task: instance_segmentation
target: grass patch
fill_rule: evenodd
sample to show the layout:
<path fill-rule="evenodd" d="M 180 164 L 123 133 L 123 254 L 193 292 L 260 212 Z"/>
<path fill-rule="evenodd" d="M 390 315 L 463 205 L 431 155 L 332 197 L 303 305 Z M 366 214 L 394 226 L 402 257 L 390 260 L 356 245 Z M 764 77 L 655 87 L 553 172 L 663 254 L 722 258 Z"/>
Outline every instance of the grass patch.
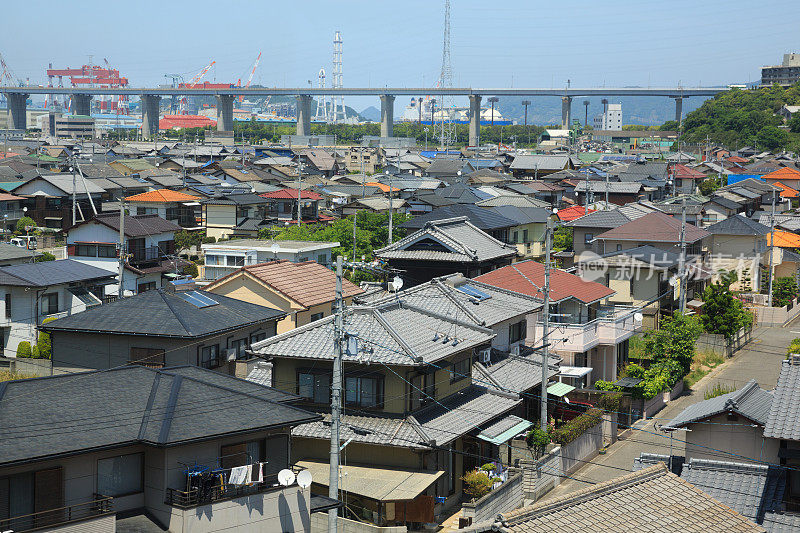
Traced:
<path fill-rule="evenodd" d="M 0 382 L 15 380 L 33 378 L 38 376 L 14 371 L 6 370 L 0 370 Z"/>
<path fill-rule="evenodd" d="M 711 389 L 707 390 L 704 394 L 704 399 L 706 400 L 732 392 L 736 390 L 736 387 L 731 387 L 717 383 Z"/>
<path fill-rule="evenodd" d="M 705 376 L 712 370 L 724 362 L 724 357 L 712 352 L 701 352 L 695 354 L 690 371 L 684 378 L 684 387 L 688 389 Z"/>

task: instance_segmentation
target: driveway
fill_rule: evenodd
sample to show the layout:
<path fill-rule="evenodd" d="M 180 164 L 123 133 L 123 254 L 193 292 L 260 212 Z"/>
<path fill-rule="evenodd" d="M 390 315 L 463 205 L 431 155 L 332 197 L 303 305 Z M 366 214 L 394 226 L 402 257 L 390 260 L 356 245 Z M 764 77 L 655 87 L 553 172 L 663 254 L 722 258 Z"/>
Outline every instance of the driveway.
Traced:
<path fill-rule="evenodd" d="M 546 495 L 543 499 L 549 499 L 564 495 L 596 483 L 606 481 L 631 471 L 634 458 L 645 452 L 669 455 L 670 451 L 670 437 L 656 428 L 670 420 L 688 406 L 704 399 L 704 392 L 718 383 L 739 388 L 751 379 L 756 379 L 763 389 L 772 389 L 776 385 L 781 363 L 791 340 L 800 336 L 800 318 L 785 327 L 762 327 L 754 329 L 751 341 L 731 358 L 694 385 L 692 389 L 670 403 L 653 418 L 638 422 L 625 438 L 610 446 L 606 455 L 599 455 L 580 468 L 569 478 L 564 479 L 560 485 Z M 681 435 L 676 434 L 672 441 L 672 450 L 674 455 L 684 455 L 684 447 Z"/>

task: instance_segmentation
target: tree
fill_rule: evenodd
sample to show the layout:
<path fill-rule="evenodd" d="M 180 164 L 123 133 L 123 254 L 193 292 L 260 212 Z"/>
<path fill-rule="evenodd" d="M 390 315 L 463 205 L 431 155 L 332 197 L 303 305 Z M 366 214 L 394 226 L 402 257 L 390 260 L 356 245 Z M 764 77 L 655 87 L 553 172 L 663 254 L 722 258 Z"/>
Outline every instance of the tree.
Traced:
<path fill-rule="evenodd" d="M 716 190 L 720 187 L 720 182 L 718 178 L 709 178 L 700 183 L 699 187 L 700 193 L 704 196 L 709 196 Z"/>
<path fill-rule="evenodd" d="M 193 232 L 182 230 L 174 234 L 175 249 L 178 252 L 189 249 L 194 246 L 199 248 L 206 236 L 205 232 Z"/>
<path fill-rule="evenodd" d="M 699 320 L 695 317 L 681 314 L 677 311 L 673 317 L 668 317 L 663 320 L 661 329 L 649 333 L 646 339 L 646 351 L 651 354 L 656 363 L 665 363 L 672 362 L 676 363 L 687 373 L 690 368 L 695 352 L 695 342 L 703 329 Z"/>
<path fill-rule="evenodd" d="M 795 113 L 793 117 L 789 120 L 788 125 L 791 132 L 800 134 L 800 113 Z"/>
<path fill-rule="evenodd" d="M 737 275 L 733 271 L 722 274 L 719 280 L 715 283 L 706 287 L 702 297 L 704 304 L 701 319 L 703 327 L 709 333 L 723 334 L 730 339 L 738 330 L 752 323 L 752 316 L 745 310 L 741 301 L 735 298 L 729 286 L 737 280 Z"/>
<path fill-rule="evenodd" d="M 557 251 L 572 249 L 573 243 L 573 235 L 572 228 L 563 226 L 559 226 L 555 231 L 553 237 L 553 248 Z"/>
<path fill-rule="evenodd" d="M 18 234 L 26 234 L 26 227 L 33 226 L 31 227 L 36 227 L 36 222 L 32 218 L 27 216 L 24 216 L 16 222 L 15 231 Z"/>
<path fill-rule="evenodd" d="M 785 147 L 789 140 L 789 137 L 787 131 L 771 125 L 767 125 L 760 129 L 757 135 L 757 141 L 759 146 L 763 146 L 770 150 L 774 150 Z"/>
<path fill-rule="evenodd" d="M 798 295 L 797 283 L 793 277 L 781 277 L 775 279 L 773 282 L 773 289 L 772 294 L 774 307 L 781 307 L 785 306 L 795 299 Z"/>

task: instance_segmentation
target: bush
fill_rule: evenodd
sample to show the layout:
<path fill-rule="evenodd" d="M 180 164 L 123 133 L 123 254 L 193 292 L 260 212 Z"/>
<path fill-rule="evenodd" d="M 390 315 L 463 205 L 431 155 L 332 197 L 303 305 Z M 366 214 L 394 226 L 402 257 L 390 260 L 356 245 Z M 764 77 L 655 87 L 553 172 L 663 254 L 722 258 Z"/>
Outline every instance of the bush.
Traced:
<path fill-rule="evenodd" d="M 772 294 L 774 307 L 784 307 L 797 298 L 798 294 L 797 284 L 795 278 L 791 277 L 781 277 L 774 280 Z"/>
<path fill-rule="evenodd" d="M 25 216 L 17 221 L 15 228 L 15 232 L 18 234 L 26 234 L 26 227 L 31 226 L 36 227 L 36 223 L 31 217 Z"/>
<path fill-rule="evenodd" d="M 551 434 L 552 441 L 562 445 L 565 445 L 575 440 L 585 432 L 599 423 L 602 419 L 603 410 L 596 408 L 591 408 L 584 413 L 564 424 L 560 427 L 555 429 Z"/>
<path fill-rule="evenodd" d="M 50 359 L 52 358 L 52 346 L 50 334 L 44 331 L 39 331 L 38 336 L 37 343 L 33 348 L 38 355 L 34 355 L 35 358 Z M 50 317 L 43 320 L 42 325 L 57 319 L 54 317 Z"/>
<path fill-rule="evenodd" d="M 616 412 L 620 410 L 622 399 L 624 395 L 622 392 L 610 392 L 607 394 L 605 394 L 597 401 L 596 406 L 608 412 Z"/>
<path fill-rule="evenodd" d="M 800 338 L 795 338 L 797 339 L 792 340 L 787 350 L 787 356 L 788 356 L 793 353 L 800 354 Z"/>
<path fill-rule="evenodd" d="M 548 432 L 538 427 L 536 427 L 527 433 L 526 438 L 526 445 L 536 451 L 537 455 L 541 455 L 543 453 L 550 441 L 550 436 Z"/>
<path fill-rule="evenodd" d="M 192 263 L 188 265 L 187 265 L 182 269 L 182 273 L 185 275 L 189 275 L 193 278 L 197 278 L 199 274 L 198 267 L 196 264 Z"/>
<path fill-rule="evenodd" d="M 17 357 L 22 358 L 31 358 L 32 354 L 31 344 L 27 341 L 23 341 L 18 344 L 17 350 Z"/>
<path fill-rule="evenodd" d="M 737 389 L 735 387 L 731 387 L 717 383 L 711 389 L 707 390 L 704 394 L 704 399 L 706 400 L 732 392 L 733 392 Z"/>
<path fill-rule="evenodd" d="M 36 262 L 42 262 L 55 261 L 56 259 L 55 255 L 49 252 L 41 252 L 40 255 L 36 256 L 35 261 Z"/>
<path fill-rule="evenodd" d="M 464 492 L 473 498 L 478 499 L 489 493 L 492 487 L 493 482 L 485 472 L 478 470 L 473 470 L 468 472 L 461 478 L 464 483 Z"/>
<path fill-rule="evenodd" d="M 211 236 L 209 237 L 203 237 L 202 240 L 202 244 L 211 243 L 216 243 L 217 241 L 217 239 L 215 237 Z"/>

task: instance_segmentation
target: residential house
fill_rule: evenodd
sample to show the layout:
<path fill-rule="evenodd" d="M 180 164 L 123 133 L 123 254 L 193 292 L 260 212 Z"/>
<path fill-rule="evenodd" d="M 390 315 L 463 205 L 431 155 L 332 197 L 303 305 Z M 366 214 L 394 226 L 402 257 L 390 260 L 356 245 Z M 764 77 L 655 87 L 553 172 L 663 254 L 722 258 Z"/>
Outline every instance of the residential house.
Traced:
<path fill-rule="evenodd" d="M 514 226 L 509 229 L 509 243 L 516 245 L 518 256 L 523 258 L 540 257 L 544 255 L 544 244 L 546 224 L 551 212 L 547 209 L 539 207 L 519 207 L 511 205 L 481 208 L 493 212 L 514 221 Z"/>
<path fill-rule="evenodd" d="M 318 174 L 329 177 L 337 174 L 339 167 L 333 154 L 327 150 L 316 148 L 305 148 L 303 149 L 294 149 L 296 156 L 297 163 L 302 167 L 305 174 Z"/>
<path fill-rule="evenodd" d="M 376 257 L 388 263 L 390 267 L 405 272 L 406 283 L 411 286 L 428 281 L 439 276 L 461 272 L 471 278 L 511 263 L 517 252 L 516 247 L 497 240 L 470 223 L 466 217 L 455 217 L 448 219 L 430 221 L 421 229 L 375 252 Z"/>
<path fill-rule="evenodd" d="M 267 212 L 270 200 L 256 194 L 247 192 L 243 193 L 216 194 L 208 198 L 201 200 L 202 218 L 207 236 L 219 239 L 236 235 L 257 233 L 259 226 L 267 217 Z"/>
<path fill-rule="evenodd" d="M 601 255 L 615 251 L 647 245 L 669 252 L 677 253 L 681 252 L 681 242 L 685 243 L 687 255 L 700 255 L 706 240 L 710 235 L 708 231 L 688 223 L 682 232 L 682 220 L 660 212 L 655 211 L 594 236 L 595 252 Z M 683 233 L 683 242 L 680 238 Z"/>
<path fill-rule="evenodd" d="M 121 173 L 125 176 L 128 176 L 132 174 L 137 174 L 142 171 L 155 170 L 155 165 L 145 159 L 140 159 L 117 159 L 108 164 L 110 166 Z"/>
<path fill-rule="evenodd" d="M 573 229 L 573 248 L 576 258 L 584 251 L 595 251 L 595 237 L 606 231 L 623 225 L 631 221 L 657 210 L 656 206 L 645 202 L 638 202 L 614 209 L 597 211 L 574 219 L 564 225 Z"/>
<path fill-rule="evenodd" d="M 772 402 L 765 422 L 763 435 L 768 439 L 775 439 L 778 443 L 778 462 L 787 468 L 788 481 L 786 485 L 787 489 L 785 500 L 792 510 L 797 511 L 800 507 L 800 449 L 800 413 L 797 408 L 800 403 L 800 357 L 792 353 L 788 359 L 782 362 L 780 373 L 776 387 L 772 395 Z M 775 462 L 771 456 L 768 460 Z"/>
<path fill-rule="evenodd" d="M 0 267 L 20 264 L 25 263 L 32 263 L 43 254 L 38 252 L 4 242 L 0 242 Z"/>
<path fill-rule="evenodd" d="M 569 207 L 563 208 L 558 210 L 557 215 L 558 220 L 562 222 L 562 223 L 571 222 L 578 218 L 582 217 L 596 211 L 587 207 L 589 206 L 574 205 Z"/>
<path fill-rule="evenodd" d="M 293 406 L 294 396 L 235 378 L 194 367 L 151 368 L 128 366 L 110 370 L 4 382 L 0 406 L 0 425 L 18 430 L 4 435 L 0 447 L 0 528 L 11 531 L 73 531 L 111 533 L 116 531 L 227 532 L 277 531 L 310 532 L 310 513 L 317 510 L 308 490 L 297 485 L 285 486 L 278 484 L 277 472 L 290 466 L 290 430 L 300 424 L 312 422 L 320 417 Z M 231 468 L 258 466 L 253 484 L 237 484 L 231 477 Z"/>
<path fill-rule="evenodd" d="M 20 196 L 6 193 L 0 193 L 0 220 L 2 220 L 2 225 L 1 230 L 6 233 L 15 231 L 16 223 L 26 214 L 22 209 L 22 204 L 26 199 Z"/>
<path fill-rule="evenodd" d="M 39 226 L 56 229 L 65 230 L 72 224 L 74 211 L 75 220 L 80 221 L 88 219 L 95 211 L 100 211 L 102 195 L 106 191 L 88 180 L 77 179 L 71 174 L 54 174 L 35 177 L 15 187 L 10 191 L 16 196 L 21 196 L 27 198 L 20 202 L 24 211 L 23 215 L 33 218 Z M 76 201 L 73 209 L 73 192 Z"/>
<path fill-rule="evenodd" d="M 370 522 L 381 526 L 404 525 L 408 522 L 433 522 L 461 500 L 463 473 L 489 459 L 482 451 L 479 431 L 522 405 L 519 397 L 490 386 L 472 384 L 471 371 L 474 355 L 489 346 L 494 335 L 491 329 L 477 325 L 466 315 L 454 318 L 405 302 L 401 298 L 370 306 L 346 307 L 344 321 L 352 341 L 343 357 L 344 402 L 347 407 L 341 421 L 341 437 L 347 445 L 347 464 L 361 468 L 348 471 L 348 508 Z M 301 395 L 310 409 L 325 413 L 329 405 L 334 342 L 333 315 L 253 345 L 250 351 L 273 362 L 272 381 L 276 388 Z M 292 433 L 293 453 L 300 466 L 321 472 L 329 463 L 330 433 L 327 413 L 324 422 L 300 425 Z M 393 470 L 396 484 L 391 491 L 366 490 L 370 479 L 385 478 Z M 320 476 L 314 480 L 321 490 L 327 490 L 326 480 Z M 405 513 L 394 513 L 400 505 Z"/>
<path fill-rule="evenodd" d="M 419 215 L 427 213 L 438 208 L 459 203 L 449 198 L 447 198 L 431 193 L 426 194 L 416 194 L 407 200 L 409 207 L 409 213 L 413 215 Z"/>
<path fill-rule="evenodd" d="M 99 306 L 104 296 L 105 285 L 114 283 L 115 275 L 106 270 L 69 259 L 36 263 L 25 263 L 0 267 L 0 294 L 3 304 L 3 341 L 4 355 L 13 357 L 17 354 L 19 342 L 26 341 L 33 346 L 37 341 L 36 329 L 44 320 L 77 314 L 90 307 Z"/>
<path fill-rule="evenodd" d="M 469 160 L 459 158 L 437 157 L 424 169 L 424 176 L 431 178 L 438 179 L 452 184 L 459 183 L 466 183 L 468 175 L 476 170 L 474 164 Z"/>
<path fill-rule="evenodd" d="M 504 187 L 516 193 L 530 196 L 536 199 L 547 203 L 553 206 L 557 206 L 561 205 L 562 199 L 564 192 L 564 188 L 556 184 L 538 180 L 534 181 L 529 181 L 505 184 Z"/>
<path fill-rule="evenodd" d="M 369 147 L 355 146 L 348 149 L 345 156 L 345 167 L 348 172 L 359 172 L 373 174 L 382 166 L 382 148 L 378 147 Z"/>
<path fill-rule="evenodd" d="M 773 393 L 761 389 L 755 380 L 751 380 L 739 389 L 689 406 L 664 426 L 666 431 L 681 430 L 686 443 L 685 450 L 685 459 L 703 459 L 718 460 L 722 457 L 732 461 L 752 463 L 776 463 L 779 456 L 780 440 L 773 438 L 766 438 L 765 428 L 774 400 Z M 723 454 L 715 450 L 721 448 L 725 449 Z"/>
<path fill-rule="evenodd" d="M 319 218 L 319 214 L 320 203 L 324 201 L 324 197 L 318 193 L 308 190 L 301 190 L 299 196 L 297 188 L 284 188 L 279 190 L 262 194 L 261 196 L 269 201 L 268 206 L 267 215 L 271 218 L 277 219 L 280 221 L 297 221 L 298 213 L 298 197 L 302 207 L 301 218 L 303 222 L 316 222 Z"/>
<path fill-rule="evenodd" d="M 167 189 L 159 189 L 126 197 L 125 202 L 129 204 L 129 209 L 137 215 L 155 214 L 187 230 L 198 230 L 203 228 L 202 222 L 200 197 Z"/>
<path fill-rule="evenodd" d="M 53 374 L 66 373 L 89 369 L 103 369 L 129 364 L 140 364 L 156 367 L 190 364 L 240 374 L 245 372 L 234 362 L 246 359 L 245 350 L 253 343 L 275 335 L 278 321 L 284 317 L 284 313 L 274 309 L 195 289 L 193 282 L 172 282 L 163 288 L 151 290 L 43 324 L 38 328 L 51 334 Z"/>
<path fill-rule="evenodd" d="M 504 243 L 511 243 L 511 230 L 518 225 L 516 221 L 499 213 L 498 208 L 483 208 L 468 204 L 453 204 L 437 208 L 432 211 L 414 217 L 399 225 L 404 229 L 414 231 L 422 229 L 428 222 L 459 217 L 466 217 L 469 222 L 492 237 Z"/>
<path fill-rule="evenodd" d="M 551 269 L 550 288 L 551 314 L 555 315 L 550 326 L 559 333 L 550 337 L 551 350 L 562 358 L 562 364 L 569 371 L 562 370 L 562 374 L 573 386 L 587 386 L 599 379 L 615 380 L 619 371 L 627 363 L 628 351 L 628 339 L 640 329 L 641 323 L 636 320 L 635 308 L 603 304 L 614 293 L 613 289 L 556 268 Z M 528 259 L 477 277 L 476 281 L 528 295 L 543 301 L 544 265 Z M 532 345 L 540 344 L 543 336 L 543 321 L 528 322 L 527 342 Z"/>
<path fill-rule="evenodd" d="M 638 182 L 610 182 L 595 180 L 590 181 L 583 181 L 576 183 L 575 191 L 578 195 L 577 199 L 577 203 L 583 205 L 587 203 L 586 197 L 588 192 L 589 202 L 597 201 L 605 199 L 607 194 L 609 203 L 620 205 L 624 205 L 629 203 L 638 201 L 642 197 L 649 199 L 642 184 Z"/>
<path fill-rule="evenodd" d="M 711 265 L 712 276 L 711 281 L 716 282 L 719 278 L 721 272 L 737 272 L 737 281 L 732 284 L 731 290 L 747 292 L 761 292 L 760 266 L 764 261 L 769 262 L 767 255 L 767 240 L 770 228 L 753 220 L 737 214 L 705 228 L 711 235 L 707 242 L 707 251 Z"/>
<path fill-rule="evenodd" d="M 188 265 L 187 261 L 176 257 L 174 235 L 181 227 L 154 214 L 148 215 L 126 215 L 124 222 L 124 237 L 126 258 L 123 279 L 123 288 L 126 294 L 133 294 L 162 287 L 167 279 Z M 68 258 L 106 270 L 112 275 L 119 272 L 120 213 L 105 212 L 97 215 L 93 218 L 69 228 L 66 238 Z M 119 285 L 119 280 L 105 287 L 107 294 L 117 294 Z"/>
<path fill-rule="evenodd" d="M 762 179 L 772 186 L 779 182 L 794 189 L 800 189 L 800 171 L 795 168 L 783 167 L 768 173 L 762 176 Z"/>
<path fill-rule="evenodd" d="M 684 164 L 677 163 L 670 165 L 669 176 L 673 183 L 673 187 L 677 194 L 694 194 L 698 191 L 699 184 L 707 179 L 705 174 Z"/>
<path fill-rule="evenodd" d="M 210 281 L 216 280 L 234 272 L 242 267 L 278 260 L 287 260 L 296 263 L 300 262 L 313 261 L 326 266 L 332 264 L 332 249 L 341 246 L 339 242 L 306 241 L 247 239 L 237 239 L 220 243 L 205 243 L 201 246 L 205 261 L 204 273 L 201 277 L 205 280 Z"/>
<path fill-rule="evenodd" d="M 745 533 L 763 533 L 765 529 L 668 471 L 665 464 L 661 463 L 600 483 L 594 484 L 561 497 L 538 502 L 509 512 L 499 513 L 497 517 L 463 530 L 472 533 L 487 533 L 499 531 L 510 533 L 524 533 L 536 531 L 558 531 L 564 533 L 582 533 L 586 531 L 632 531 L 668 533 L 684 533 L 696 528 L 709 533 L 729 533 L 733 531 Z"/>
<path fill-rule="evenodd" d="M 204 288 L 208 293 L 218 294 L 282 311 L 286 316 L 277 323 L 277 332 L 282 333 L 330 315 L 333 311 L 335 296 L 336 276 L 330 269 L 314 261 L 292 262 L 285 259 L 245 266 L 215 281 Z M 351 305 L 354 296 L 362 294 L 364 290 L 347 280 L 342 280 L 342 293 L 345 305 Z"/>
<path fill-rule="evenodd" d="M 408 212 L 408 205 L 405 200 L 397 198 L 390 199 L 382 195 L 368 197 L 355 198 L 349 203 L 340 206 L 339 211 L 343 217 L 349 216 L 359 212 L 381 213 L 385 214 L 391 212 L 396 214 L 400 213 L 403 214 Z"/>
<path fill-rule="evenodd" d="M 572 158 L 568 155 L 516 155 L 508 170 L 516 177 L 523 177 L 535 179 L 564 170 L 573 170 L 581 165 L 576 165 Z"/>

